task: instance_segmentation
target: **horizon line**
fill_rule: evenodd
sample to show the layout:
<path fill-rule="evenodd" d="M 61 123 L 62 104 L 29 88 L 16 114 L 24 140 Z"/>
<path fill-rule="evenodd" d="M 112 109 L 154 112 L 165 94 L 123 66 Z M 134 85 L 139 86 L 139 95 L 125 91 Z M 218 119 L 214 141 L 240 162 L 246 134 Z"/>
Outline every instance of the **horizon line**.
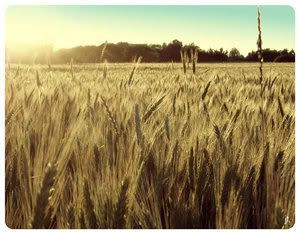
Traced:
<path fill-rule="evenodd" d="M 46 46 L 52 47 L 53 52 L 56 52 L 60 50 L 68 49 L 72 49 L 80 47 L 88 47 L 90 46 L 99 47 L 106 44 L 114 44 L 116 45 L 122 43 L 132 45 L 146 45 L 151 46 L 155 45 L 162 46 L 165 44 L 167 45 L 171 43 L 175 40 L 176 40 L 182 43 L 182 47 L 189 46 L 193 46 L 191 45 L 198 47 L 199 50 L 202 50 L 207 51 L 211 49 L 214 50 L 218 50 L 222 48 L 224 50 L 230 52 L 230 50 L 235 48 L 239 50 L 240 54 L 244 56 L 246 56 L 251 52 L 256 51 L 258 50 L 254 49 L 248 51 L 244 54 L 240 48 L 236 47 L 227 48 L 223 47 L 217 47 L 202 48 L 195 43 L 194 42 L 188 43 L 184 43 L 181 41 L 177 39 L 173 39 L 172 41 L 168 42 L 157 43 L 147 42 L 132 42 L 124 41 L 112 42 L 106 41 L 99 44 L 81 44 L 69 46 L 60 47 L 56 47 L 54 43 L 47 42 L 43 43 L 25 43 L 21 44 L 17 47 L 13 47 L 13 49 L 8 46 L 6 42 L 5 47 L 5 51 L 9 51 L 10 50 L 14 51 L 15 50 L 19 51 L 21 46 L 21 48 L 26 48 L 23 50 L 34 50 L 35 48 L 44 47 L 48 47 Z M 295 51 L 295 48 L 291 47 L 292 48 L 286 47 L 279 48 L 269 47 L 264 47 L 261 49 L 265 50 L 267 49 L 280 51 L 285 50 L 291 51 Z"/>

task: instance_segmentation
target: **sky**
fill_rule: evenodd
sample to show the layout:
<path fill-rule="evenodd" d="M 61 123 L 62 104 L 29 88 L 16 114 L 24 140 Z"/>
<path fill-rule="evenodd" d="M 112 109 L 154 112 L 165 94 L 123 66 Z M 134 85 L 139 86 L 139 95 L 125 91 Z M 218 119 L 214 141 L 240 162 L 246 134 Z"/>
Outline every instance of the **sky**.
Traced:
<path fill-rule="evenodd" d="M 75 47 L 81 45 L 99 45 L 106 41 L 113 43 L 121 42 L 156 44 L 168 43 L 175 39 L 179 40 L 186 44 L 194 43 L 202 49 L 217 49 L 222 48 L 230 50 L 235 47 L 239 49 L 241 53 L 245 55 L 252 50 L 256 50 L 257 32 L 257 6 L 164 6 L 160 5 L 154 6 L 68 6 L 9 6 L 6 11 L 6 48 L 13 48 L 23 47 L 29 45 L 39 45 L 52 44 L 54 49 Z M 294 10 L 289 6 L 260 6 L 263 48 L 282 49 L 295 49 L 295 21 Z"/>

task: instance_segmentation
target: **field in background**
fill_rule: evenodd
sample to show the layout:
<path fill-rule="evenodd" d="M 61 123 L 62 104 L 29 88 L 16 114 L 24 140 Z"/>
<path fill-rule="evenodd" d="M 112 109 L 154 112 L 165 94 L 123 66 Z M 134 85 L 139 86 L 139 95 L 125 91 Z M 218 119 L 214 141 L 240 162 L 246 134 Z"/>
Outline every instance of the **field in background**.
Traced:
<path fill-rule="evenodd" d="M 259 81 L 259 71 L 257 63 L 215 64 L 202 64 L 197 66 L 196 75 L 191 74 L 190 68 L 185 76 L 180 64 L 142 64 L 124 64 L 24 66 L 12 65 L 6 68 L 6 135 L 5 139 L 6 197 L 6 224 L 13 228 L 232 228 L 288 228 L 293 225 L 295 217 L 295 84 L 295 64 L 263 64 L 263 88 Z"/>

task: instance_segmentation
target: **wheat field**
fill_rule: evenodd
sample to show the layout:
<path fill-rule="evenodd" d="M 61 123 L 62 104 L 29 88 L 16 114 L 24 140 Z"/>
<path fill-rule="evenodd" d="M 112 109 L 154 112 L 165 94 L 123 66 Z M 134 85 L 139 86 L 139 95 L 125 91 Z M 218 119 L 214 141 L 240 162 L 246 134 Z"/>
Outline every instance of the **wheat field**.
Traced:
<path fill-rule="evenodd" d="M 294 64 L 263 63 L 263 81 L 260 84 L 259 63 L 216 64 L 197 64 L 195 75 L 189 66 L 185 75 L 180 64 L 149 64 L 137 62 L 132 64 L 96 64 L 40 65 L 10 65 L 6 67 L 5 168 L 5 202 L 6 224 L 11 228 L 216 228 L 290 228 L 295 222 L 295 72 Z"/>

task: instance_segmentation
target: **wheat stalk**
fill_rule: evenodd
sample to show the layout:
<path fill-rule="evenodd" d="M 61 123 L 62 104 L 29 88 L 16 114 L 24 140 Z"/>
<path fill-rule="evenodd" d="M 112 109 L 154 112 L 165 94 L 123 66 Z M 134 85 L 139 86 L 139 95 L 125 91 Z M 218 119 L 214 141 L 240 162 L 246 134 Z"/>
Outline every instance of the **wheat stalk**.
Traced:
<path fill-rule="evenodd" d="M 204 100 L 206 96 L 211 83 L 211 81 L 209 81 L 205 87 L 201 98 L 203 99 L 201 100 Z"/>
<path fill-rule="evenodd" d="M 116 133 L 119 134 L 118 126 L 116 121 L 112 114 L 111 110 L 110 110 L 108 105 L 104 97 L 102 96 L 101 95 L 101 99 L 104 106 L 107 114 L 112 125 Z"/>
<path fill-rule="evenodd" d="M 163 101 L 166 96 L 167 95 L 163 95 L 160 99 L 151 106 L 145 113 L 143 117 L 143 121 L 146 122 L 149 117 L 156 111 L 159 106 Z"/>
<path fill-rule="evenodd" d="M 126 226 L 126 216 L 128 208 L 128 197 L 127 193 L 130 181 L 129 178 L 125 178 L 125 179 L 122 183 L 121 191 L 118 198 L 115 211 L 114 214 L 113 228 L 119 228 L 117 229 L 125 228 Z"/>
<path fill-rule="evenodd" d="M 262 86 L 263 78 L 263 73 L 262 68 L 263 64 L 262 49 L 262 40 L 261 23 L 261 16 L 260 11 L 258 6 L 257 11 L 257 21 L 258 33 L 257 48 L 258 56 L 258 60 L 260 64 L 259 68 L 260 76 L 260 83 Z"/>
<path fill-rule="evenodd" d="M 31 225 L 31 227 L 36 229 L 39 228 L 44 228 L 45 226 L 45 222 L 48 220 L 45 220 L 45 216 L 47 208 L 49 207 L 50 191 L 53 188 L 55 180 L 55 177 L 57 173 L 56 166 L 52 165 L 54 164 L 49 164 L 46 171 L 39 194 L 38 194 L 34 210 L 34 214 L 33 219 Z"/>
<path fill-rule="evenodd" d="M 135 126 L 137 138 L 138 143 L 142 146 L 144 143 L 144 138 L 141 128 L 141 121 L 139 113 L 139 107 L 136 103 L 135 108 Z"/>
<path fill-rule="evenodd" d="M 181 60 L 182 61 L 184 74 L 186 74 L 186 69 L 187 71 L 186 64 L 186 51 L 185 50 L 181 50 L 180 52 Z"/>
<path fill-rule="evenodd" d="M 140 62 L 141 62 L 142 58 L 141 56 L 140 56 L 133 67 L 128 80 L 128 85 L 130 86 L 133 82 L 133 78 L 134 74 L 136 71 Z"/>
<path fill-rule="evenodd" d="M 105 42 L 102 49 L 100 56 L 100 61 L 99 59 L 100 63 L 102 63 L 102 59 L 103 61 L 104 54 L 106 50 L 107 45 L 107 41 L 105 41 Z"/>
<path fill-rule="evenodd" d="M 89 225 L 89 228 L 94 229 L 98 228 L 98 223 L 94 208 L 94 204 L 92 200 L 90 195 L 90 191 L 88 185 L 88 183 L 85 179 L 84 188 L 84 206 L 86 215 L 86 219 Z"/>

